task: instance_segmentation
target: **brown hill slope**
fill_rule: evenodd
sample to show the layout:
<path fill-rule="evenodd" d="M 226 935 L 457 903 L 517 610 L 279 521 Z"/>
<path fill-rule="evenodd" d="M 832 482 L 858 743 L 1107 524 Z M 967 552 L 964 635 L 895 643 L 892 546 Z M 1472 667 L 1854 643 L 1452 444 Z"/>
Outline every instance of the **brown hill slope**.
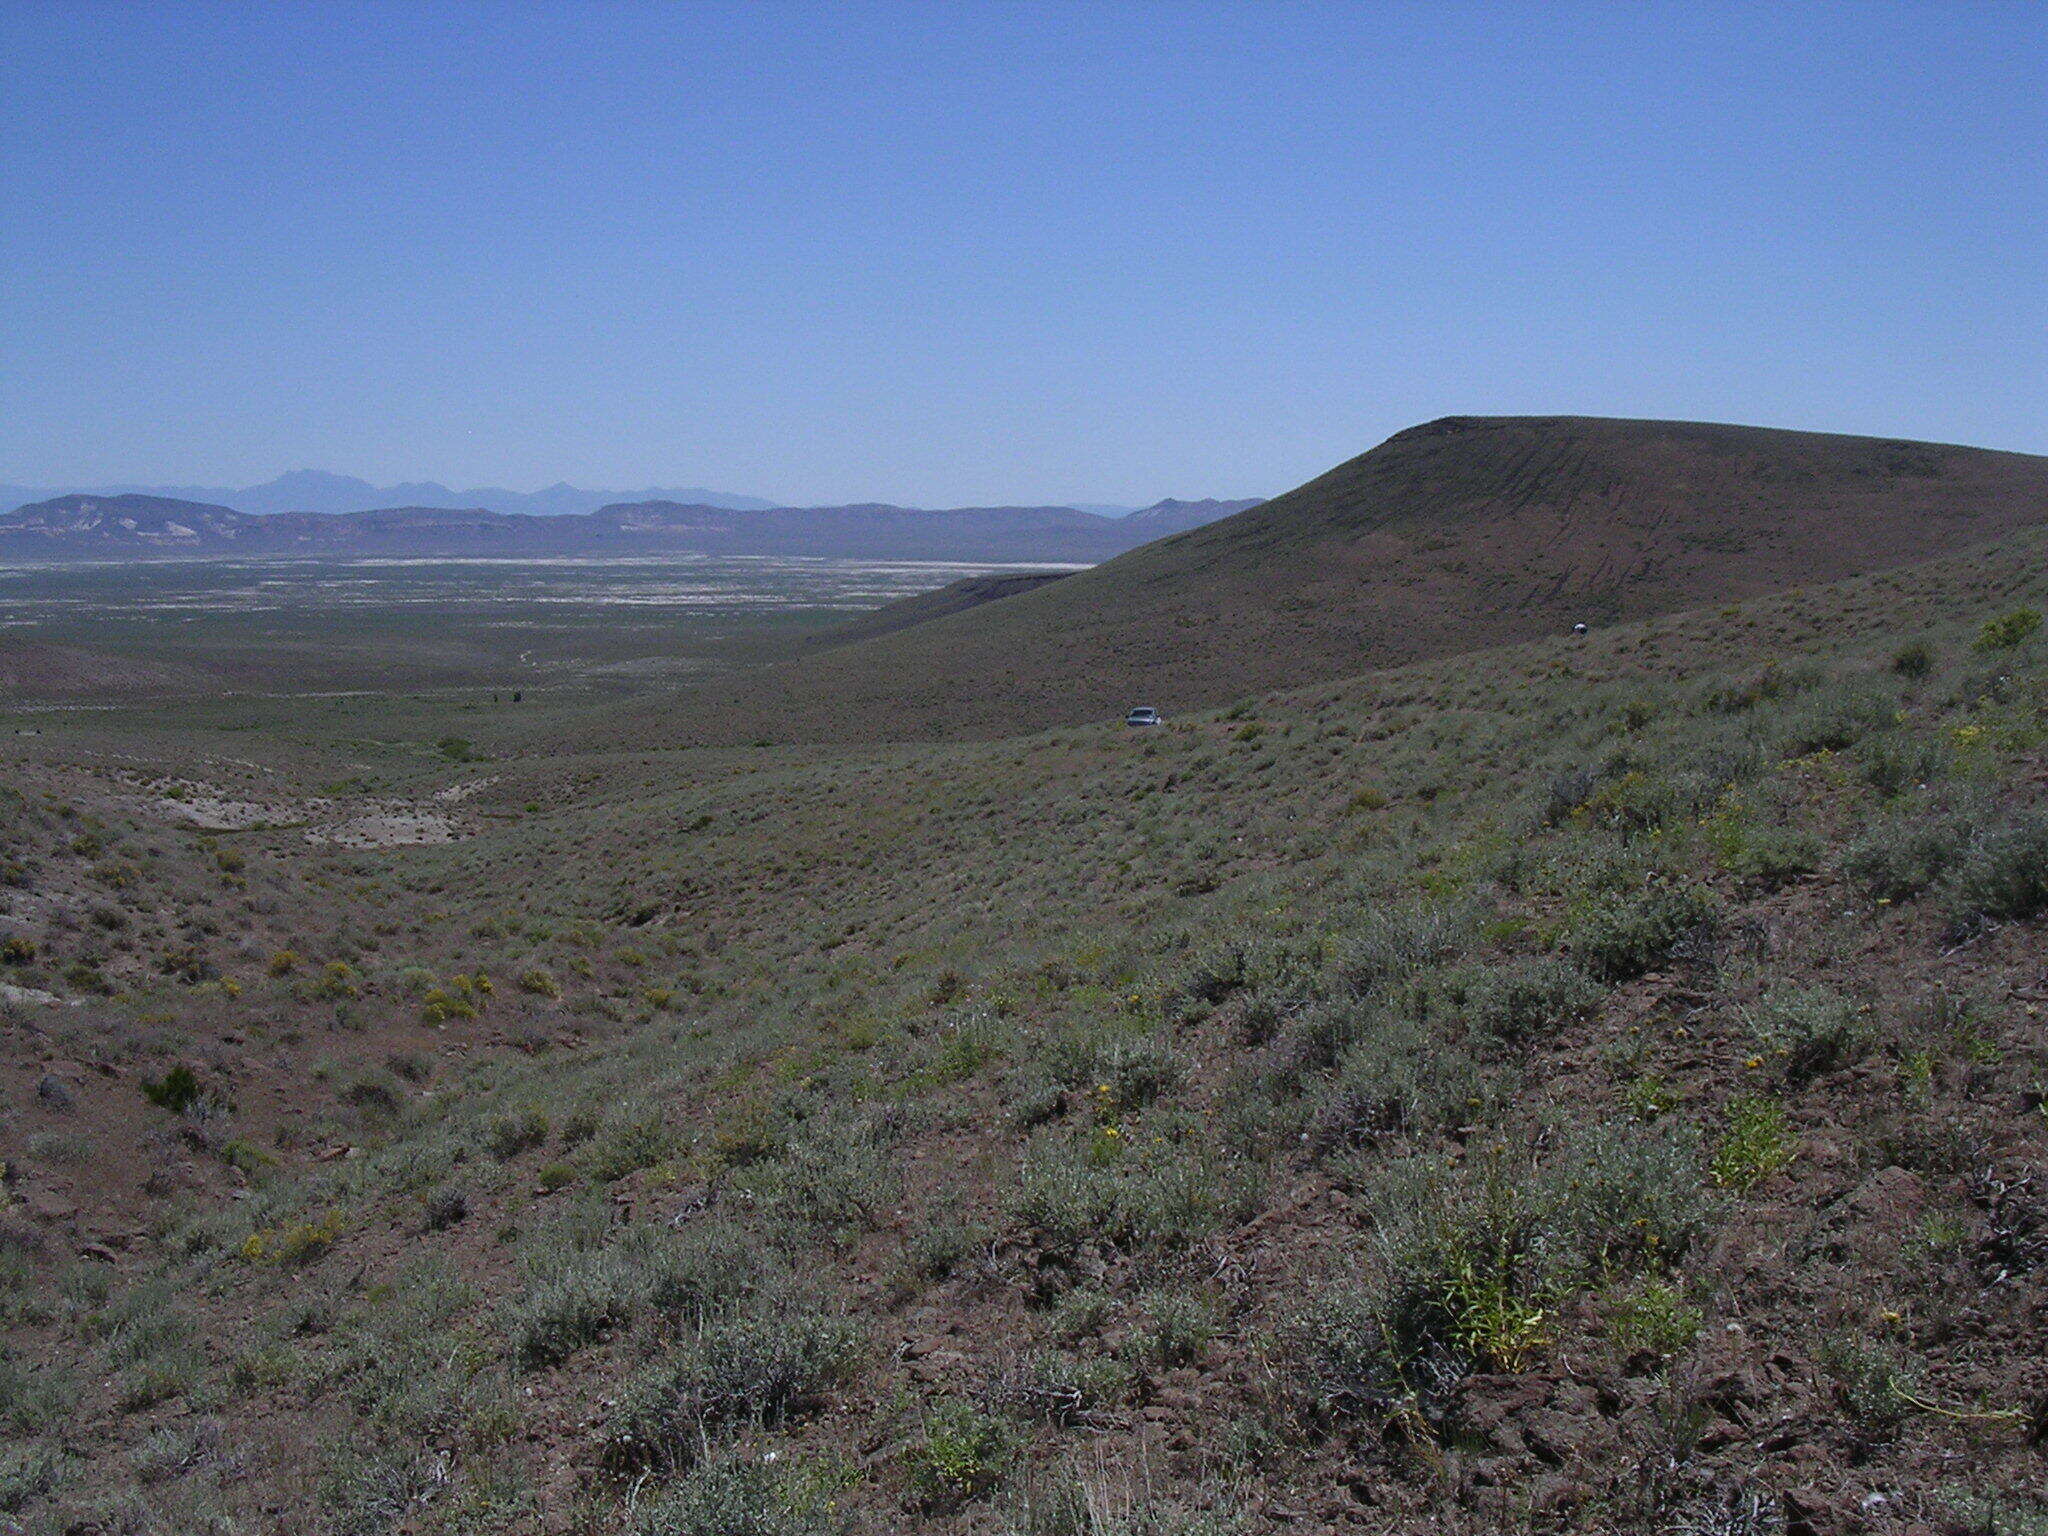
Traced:
<path fill-rule="evenodd" d="M 970 577 L 887 604 L 817 638 L 820 646 L 847 644 L 903 630 L 1035 590 L 1072 574 L 1065 571 L 1001 573 Z"/>
<path fill-rule="evenodd" d="M 1173 709 L 1556 632 L 1582 620 L 1601 625 L 1919 561 L 2048 520 L 2048 458 L 1944 445 L 1707 424 L 1555 417 L 1449 418 L 1414 428 L 1291 492 L 1228 519 L 1158 542 L 1036 591 L 766 670 L 707 683 L 635 727 L 641 739 L 870 738 L 1019 730 L 1115 713 L 1135 698 Z"/>
<path fill-rule="evenodd" d="M 7 638 L 0 639 L 0 700 L 112 695 L 156 695 L 197 692 L 220 688 L 227 679 L 215 669 L 175 661 L 119 654 L 94 648 Z"/>

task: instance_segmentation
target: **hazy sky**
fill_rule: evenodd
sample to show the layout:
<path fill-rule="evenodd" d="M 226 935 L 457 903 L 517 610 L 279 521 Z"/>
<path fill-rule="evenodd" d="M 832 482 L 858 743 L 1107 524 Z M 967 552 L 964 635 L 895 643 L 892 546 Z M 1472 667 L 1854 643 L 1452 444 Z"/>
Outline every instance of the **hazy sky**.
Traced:
<path fill-rule="evenodd" d="M 1276 493 L 1412 422 L 1448 413 L 1559 412 L 1704 418 L 1943 439 L 2048 452 L 2048 4 L 1677 4 L 1520 5 L 687 3 L 101 4 L 0 0 L 0 481 L 252 482 L 298 466 L 466 483 L 699 484 L 799 501 L 884 499 L 922 504 Z"/>

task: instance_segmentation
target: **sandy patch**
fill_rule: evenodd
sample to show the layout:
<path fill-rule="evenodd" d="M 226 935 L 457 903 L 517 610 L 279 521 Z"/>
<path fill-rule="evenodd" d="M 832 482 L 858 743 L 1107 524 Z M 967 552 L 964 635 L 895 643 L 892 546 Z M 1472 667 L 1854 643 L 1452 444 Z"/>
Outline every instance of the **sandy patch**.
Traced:
<path fill-rule="evenodd" d="M 307 809 L 203 796 L 190 796 L 182 799 L 160 798 L 153 802 L 154 808 L 174 820 L 199 830 L 236 831 L 298 824 L 306 819 Z"/>
<path fill-rule="evenodd" d="M 451 842 L 464 833 L 452 809 L 497 780 L 486 777 L 434 791 L 424 802 L 392 799 L 341 800 L 325 796 L 265 801 L 243 799 L 204 781 L 161 777 L 145 781 L 123 775 L 144 790 L 147 797 L 127 802 L 173 823 L 197 830 L 224 832 L 302 828 L 305 841 L 339 848 L 364 849 Z"/>
<path fill-rule="evenodd" d="M 0 983 L 0 1002 L 40 1006 L 74 1006 L 76 1002 L 39 989 Z"/>
<path fill-rule="evenodd" d="M 449 817 L 429 812 L 392 811 L 363 815 L 308 830 L 304 835 L 307 841 L 357 849 L 365 849 L 406 845 L 447 843 L 455 840 L 457 830 Z"/>
<path fill-rule="evenodd" d="M 438 803 L 455 804 L 467 800 L 498 781 L 498 776 L 489 776 L 450 786 L 434 792 L 431 798 Z"/>

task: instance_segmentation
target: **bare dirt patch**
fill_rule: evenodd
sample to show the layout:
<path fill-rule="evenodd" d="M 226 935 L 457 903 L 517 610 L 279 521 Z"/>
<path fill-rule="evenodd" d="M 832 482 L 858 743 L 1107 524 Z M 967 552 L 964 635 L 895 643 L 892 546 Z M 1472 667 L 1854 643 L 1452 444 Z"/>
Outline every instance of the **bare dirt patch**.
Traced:
<path fill-rule="evenodd" d="M 358 816 L 313 828 L 304 834 L 307 841 L 357 849 L 453 842 L 458 835 L 456 824 L 450 817 L 433 812 L 390 811 Z"/>

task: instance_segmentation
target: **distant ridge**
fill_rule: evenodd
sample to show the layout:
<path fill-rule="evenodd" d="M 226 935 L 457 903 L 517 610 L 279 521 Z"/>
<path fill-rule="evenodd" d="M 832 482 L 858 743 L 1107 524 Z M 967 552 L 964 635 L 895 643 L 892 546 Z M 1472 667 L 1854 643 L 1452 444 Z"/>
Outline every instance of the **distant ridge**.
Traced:
<path fill-rule="evenodd" d="M 542 516 L 587 514 L 607 505 L 636 500 L 663 500 L 737 510 L 761 510 L 779 504 L 770 500 L 700 488 L 651 488 L 639 491 L 592 490 L 559 483 L 536 492 L 518 492 L 500 488 L 452 489 L 436 482 L 410 482 L 380 487 L 359 478 L 310 469 L 288 472 L 262 484 L 239 488 L 188 486 L 113 485 L 40 488 L 0 486 L 0 507 L 7 508 L 79 494 L 103 498 L 131 495 L 209 504 L 253 515 L 285 512 L 348 513 L 402 506 L 460 509 L 480 508 L 503 513 Z"/>
<path fill-rule="evenodd" d="M 692 684 L 674 721 L 644 720 L 641 733 L 690 740 L 717 719 L 735 733 L 916 736 L 973 731 L 1009 733 L 1116 715 L 1133 700 L 1173 710 L 1442 655 L 1782 590 L 1946 555 L 2048 520 L 2048 458 L 1947 445 L 1708 424 L 1567 417 L 1450 418 L 1415 427 L 1292 491 L 1226 519 L 1159 540 L 1065 580 L 817 654 L 759 675 Z"/>
<path fill-rule="evenodd" d="M 46 561 L 105 561 L 205 557 L 610 556 L 656 553 L 1089 564 L 1225 513 L 1238 502 L 1169 503 L 1123 519 L 1107 519 L 1066 507 L 993 507 L 931 511 L 882 505 L 742 510 L 669 501 L 618 503 L 588 513 L 545 516 L 503 513 L 480 507 L 395 506 L 347 513 L 287 512 L 251 514 L 224 505 L 142 494 L 71 494 L 29 504 L 0 517 L 0 558 Z"/>
<path fill-rule="evenodd" d="M 1169 498 L 1129 514 L 1123 520 L 1128 524 L 1158 528 L 1161 533 L 1202 526 L 1262 504 L 1264 498 L 1229 500 L 1208 499 L 1188 501 Z"/>

